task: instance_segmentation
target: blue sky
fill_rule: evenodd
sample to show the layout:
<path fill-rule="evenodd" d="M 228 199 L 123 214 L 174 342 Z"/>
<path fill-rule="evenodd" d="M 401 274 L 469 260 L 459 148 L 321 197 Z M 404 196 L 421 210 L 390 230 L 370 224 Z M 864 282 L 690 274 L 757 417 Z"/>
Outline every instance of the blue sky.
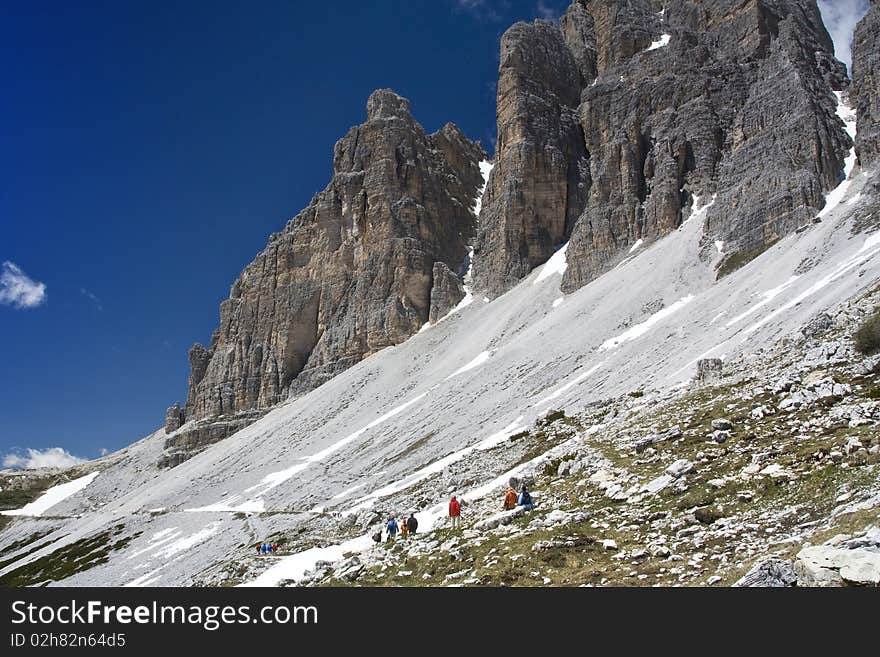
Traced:
<path fill-rule="evenodd" d="M 332 146 L 350 126 L 363 121 L 365 100 L 373 88 L 390 87 L 410 98 L 415 116 L 431 132 L 450 120 L 491 149 L 495 131 L 494 91 L 500 34 L 515 20 L 559 16 L 567 0 L 441 0 L 316 3 L 274 2 L 46 2 L 5 3 L 0 14 L 0 180 L 0 411 L 0 464 L 19 465 L 66 463 L 70 454 L 87 459 L 134 442 L 162 424 L 166 406 L 185 395 L 188 348 L 196 341 L 207 342 L 218 321 L 218 307 L 241 269 L 330 179 Z"/>

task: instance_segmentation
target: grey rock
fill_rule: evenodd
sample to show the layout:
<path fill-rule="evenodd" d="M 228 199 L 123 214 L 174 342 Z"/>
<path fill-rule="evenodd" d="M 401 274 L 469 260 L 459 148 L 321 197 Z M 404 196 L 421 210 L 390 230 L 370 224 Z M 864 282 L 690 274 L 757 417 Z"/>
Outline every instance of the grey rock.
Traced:
<path fill-rule="evenodd" d="M 791 587 L 797 585 L 797 578 L 792 561 L 779 559 L 767 559 L 756 564 L 741 578 L 731 586 L 738 587 Z"/>
<path fill-rule="evenodd" d="M 842 549 L 830 546 L 812 546 L 804 548 L 798 553 L 794 568 L 798 578 L 798 586 L 831 587 L 849 585 L 865 585 L 876 586 L 880 585 L 880 554 L 862 549 Z"/>
<path fill-rule="evenodd" d="M 852 50 L 852 81 L 851 94 L 857 113 L 856 151 L 862 166 L 872 166 L 880 157 L 880 50 L 877 45 L 880 41 L 880 1 L 872 0 L 868 11 L 857 26 L 853 39 Z"/>
<path fill-rule="evenodd" d="M 730 420 L 723 418 L 717 418 L 712 420 L 711 425 L 713 430 L 720 431 L 729 431 L 733 429 L 733 424 Z"/>
<path fill-rule="evenodd" d="M 637 452 L 643 452 L 649 447 L 658 443 L 676 439 L 682 436 L 682 432 L 679 424 L 660 432 L 649 435 L 636 441 L 634 447 Z"/>
<path fill-rule="evenodd" d="M 484 531 L 508 524 L 517 518 L 525 515 L 525 508 L 517 506 L 513 509 L 504 511 L 493 515 L 485 519 L 480 521 L 474 525 L 474 529 L 480 531 Z"/>
<path fill-rule="evenodd" d="M 643 487 L 646 493 L 656 493 L 675 481 L 675 477 L 670 474 L 664 474 L 654 479 Z"/>
<path fill-rule="evenodd" d="M 695 380 L 701 383 L 712 383 L 720 380 L 723 372 L 723 361 L 719 358 L 711 358 L 698 360 Z"/>
<path fill-rule="evenodd" d="M 462 282 L 458 276 L 450 270 L 446 263 L 439 261 L 434 263 L 432 284 L 430 296 L 430 303 L 429 320 L 432 324 L 437 322 L 451 311 L 464 298 L 466 293 Z"/>
<path fill-rule="evenodd" d="M 227 417 L 211 418 L 195 421 L 189 425 L 186 429 L 177 431 L 167 437 L 164 444 L 164 450 L 158 462 L 158 467 L 163 468 L 175 467 L 208 447 L 257 421 L 264 413 L 260 411 L 250 411 Z"/>
<path fill-rule="evenodd" d="M 665 473 L 673 477 L 678 478 L 695 470 L 694 464 L 690 461 L 686 459 L 679 459 L 666 468 Z"/>
<path fill-rule="evenodd" d="M 717 443 L 722 444 L 732 437 L 731 431 L 717 430 L 712 433 L 712 439 Z"/>
<path fill-rule="evenodd" d="M 500 294 L 549 258 L 562 241 L 569 240 L 563 291 L 574 291 L 624 259 L 636 240 L 653 241 L 676 229 L 696 208 L 716 199 L 706 215 L 707 241 L 723 239 L 727 258 L 742 252 L 753 255 L 814 218 L 828 191 L 838 185 L 851 142 L 836 112 L 835 92 L 847 88 L 846 68 L 833 57 L 833 46 L 815 3 L 801 0 L 748 1 L 737 5 L 724 0 L 667 2 L 662 18 L 658 13 L 660 3 L 649 0 L 575 0 L 557 26 L 542 21 L 514 26 L 502 37 L 498 92 L 498 157 L 485 197 L 475 267 L 475 281 L 491 295 Z M 664 34 L 670 36 L 666 47 L 650 48 Z"/>
<path fill-rule="evenodd" d="M 582 83 L 582 70 L 566 43 L 560 27 L 545 20 L 531 24 L 517 23 L 502 35 L 497 98 L 497 144 L 494 168 L 483 197 L 479 234 L 475 246 L 474 285 L 493 297 L 505 291 L 537 266 L 545 262 L 566 239 L 585 204 L 589 183 L 589 164 L 577 113 Z M 575 28 L 569 22 L 569 34 L 574 38 Z"/>
<path fill-rule="evenodd" d="M 801 332 L 805 337 L 810 338 L 818 337 L 828 332 L 834 325 L 833 318 L 828 314 L 823 312 L 812 318 L 807 324 L 802 327 Z"/>
<path fill-rule="evenodd" d="M 207 349 L 197 344 L 190 353 L 191 373 L 185 412 L 187 421 L 270 408 L 293 392 L 308 391 L 374 352 L 409 338 L 429 320 L 452 308 L 463 293 L 454 273 L 464 264 L 475 223 L 472 207 L 482 181 L 478 163 L 487 155 L 451 124 L 428 136 L 411 115 L 408 101 L 389 90 L 378 90 L 367 101 L 367 122 L 351 129 L 334 147 L 332 181 L 282 231 L 271 236 L 267 246 L 233 283 L 229 298 L 220 305 L 220 325 Z"/>
<path fill-rule="evenodd" d="M 184 422 L 184 414 L 179 401 L 166 410 L 165 429 L 166 435 L 174 432 L 180 428 Z"/>

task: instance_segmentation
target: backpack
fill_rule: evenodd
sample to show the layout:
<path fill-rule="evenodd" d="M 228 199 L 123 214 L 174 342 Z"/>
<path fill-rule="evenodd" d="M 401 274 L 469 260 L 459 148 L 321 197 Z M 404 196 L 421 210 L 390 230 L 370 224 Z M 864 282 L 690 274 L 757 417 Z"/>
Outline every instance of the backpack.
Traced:
<path fill-rule="evenodd" d="M 522 494 L 522 505 L 524 506 L 533 504 L 532 498 L 529 492 L 525 490 Z"/>

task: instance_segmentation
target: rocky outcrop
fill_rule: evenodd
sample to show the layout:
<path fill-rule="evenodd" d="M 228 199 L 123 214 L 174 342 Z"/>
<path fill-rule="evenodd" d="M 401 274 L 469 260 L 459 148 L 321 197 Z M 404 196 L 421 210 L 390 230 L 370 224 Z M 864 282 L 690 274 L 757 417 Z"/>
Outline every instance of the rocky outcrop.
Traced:
<path fill-rule="evenodd" d="M 466 292 L 459 276 L 452 272 L 446 264 L 438 261 L 434 264 L 433 273 L 433 283 L 430 296 L 430 302 L 429 321 L 433 324 L 451 311 L 465 296 Z"/>
<path fill-rule="evenodd" d="M 723 360 L 719 358 L 709 358 L 697 360 L 695 380 L 701 383 L 716 383 L 722 378 L 723 370 Z"/>
<path fill-rule="evenodd" d="M 535 267 L 545 262 L 568 236 L 584 205 L 589 185 L 589 166 L 576 110 L 584 77 L 590 73 L 590 62 L 578 62 L 566 45 L 559 27 L 547 21 L 537 21 L 533 24 L 517 23 L 501 39 L 501 59 L 497 95 L 497 143 L 494 167 L 484 194 L 473 271 L 475 285 L 493 295 L 503 293 Z M 572 28 L 575 39 L 583 35 Z"/>
<path fill-rule="evenodd" d="M 165 421 L 165 430 L 166 434 L 170 434 L 178 430 L 184 422 L 184 414 L 179 402 L 175 402 L 172 406 L 167 409 Z"/>
<path fill-rule="evenodd" d="M 575 0 L 558 25 L 542 22 L 514 25 L 502 38 L 498 93 L 498 146 L 496 165 L 484 197 L 474 270 L 476 285 L 492 295 L 502 292 L 547 259 L 560 244 L 569 240 L 563 290 L 572 292 L 620 261 L 637 240 L 652 241 L 676 229 L 695 208 L 714 202 L 705 213 L 707 241 L 724 240 L 726 253 L 756 252 L 811 220 L 824 203 L 824 194 L 839 183 L 850 141 L 837 114 L 837 100 L 831 91 L 843 91 L 848 83 L 844 66 L 833 57 L 833 45 L 814 0 L 670 0 Z"/>
<path fill-rule="evenodd" d="M 187 460 L 210 445 L 223 439 L 257 421 L 264 413 L 260 411 L 251 411 L 216 419 L 207 419 L 193 422 L 181 430 L 169 434 L 164 443 L 164 450 L 157 464 L 159 468 L 167 468 L 174 467 Z"/>
<path fill-rule="evenodd" d="M 309 390 L 372 353 L 407 339 L 428 321 L 433 306 L 436 315 L 456 304 L 461 285 L 454 280 L 466 261 L 468 239 L 474 234 L 474 201 L 483 181 L 478 165 L 487 155 L 451 123 L 429 136 L 411 115 L 408 100 L 387 89 L 372 93 L 367 104 L 367 122 L 351 129 L 334 147 L 334 176 L 325 190 L 316 195 L 308 207 L 288 223 L 284 230 L 271 236 L 268 245 L 233 283 L 229 297 L 220 307 L 220 325 L 207 348 L 197 344 L 190 352 L 191 372 L 185 410 L 185 421 L 229 416 L 274 405 L 292 393 Z M 211 431 L 192 440 L 198 444 L 227 430 Z"/>
<path fill-rule="evenodd" d="M 756 564 L 741 578 L 731 586 L 738 587 L 762 587 L 779 588 L 797 586 L 797 575 L 794 571 L 792 561 L 781 559 L 769 559 Z"/>
<path fill-rule="evenodd" d="M 868 12 L 858 25 L 855 32 L 852 50 L 852 73 L 853 77 L 852 96 L 857 112 L 858 119 L 857 126 L 856 149 L 860 163 L 864 166 L 872 166 L 880 157 L 880 47 L 880 0 L 872 0 Z"/>
<path fill-rule="evenodd" d="M 880 553 L 864 549 L 842 549 L 837 547 L 822 545 L 805 547 L 798 553 L 793 569 L 798 576 L 798 586 L 817 587 L 836 587 L 848 585 L 880 587 Z"/>

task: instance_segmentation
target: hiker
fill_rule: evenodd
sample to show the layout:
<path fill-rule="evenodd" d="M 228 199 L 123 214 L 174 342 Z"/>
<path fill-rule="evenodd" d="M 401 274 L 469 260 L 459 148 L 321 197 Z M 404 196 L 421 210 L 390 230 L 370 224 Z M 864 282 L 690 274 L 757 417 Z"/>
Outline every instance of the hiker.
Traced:
<path fill-rule="evenodd" d="M 271 553 L 274 554 L 275 554 L 277 550 L 277 546 L 276 543 L 272 543 L 271 546 Z"/>
<path fill-rule="evenodd" d="M 453 495 L 450 501 L 449 506 L 449 516 L 451 520 L 452 529 L 459 527 L 460 521 L 461 506 L 455 495 Z"/>
<path fill-rule="evenodd" d="M 528 492 L 525 484 L 523 484 L 519 498 L 517 502 L 517 505 L 522 507 L 526 510 L 534 510 L 534 505 L 533 500 L 529 492 Z"/>
<path fill-rule="evenodd" d="M 399 528 L 396 521 L 392 516 L 389 520 L 386 526 L 387 537 L 387 541 L 392 541 L 395 537 L 398 532 Z"/>
<path fill-rule="evenodd" d="M 256 550 L 258 557 L 261 553 L 261 551 L 262 545 L 263 544 L 260 543 L 256 544 Z"/>
<path fill-rule="evenodd" d="M 414 514 L 411 513 L 410 516 L 406 522 L 408 529 L 409 533 L 414 535 L 416 533 L 418 526 L 418 522 Z"/>
<path fill-rule="evenodd" d="M 408 526 L 405 515 L 401 520 L 399 524 L 400 532 L 403 539 L 407 538 L 408 534 Z"/>
<path fill-rule="evenodd" d="M 503 505 L 503 509 L 508 510 L 514 509 L 517 505 L 518 497 L 516 492 L 512 486 L 508 486 L 507 490 L 504 497 Z"/>

